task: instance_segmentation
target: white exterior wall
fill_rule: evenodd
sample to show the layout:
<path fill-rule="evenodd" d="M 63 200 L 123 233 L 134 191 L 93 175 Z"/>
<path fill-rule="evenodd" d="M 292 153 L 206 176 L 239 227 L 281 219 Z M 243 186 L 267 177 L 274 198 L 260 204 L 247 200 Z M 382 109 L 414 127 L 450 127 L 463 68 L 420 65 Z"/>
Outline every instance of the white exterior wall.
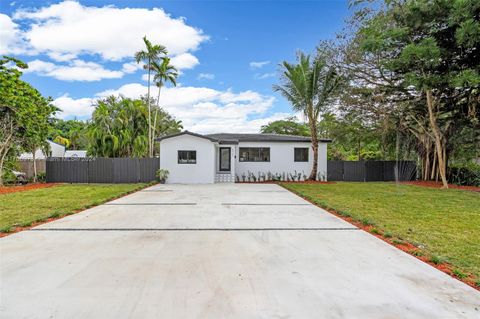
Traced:
<path fill-rule="evenodd" d="M 235 169 L 235 173 L 241 180 L 243 174 L 248 175 L 249 171 L 257 176 L 259 172 L 267 174 L 269 171 L 273 174 L 279 173 L 292 174 L 296 171 L 309 176 L 313 163 L 313 151 L 311 147 L 311 143 L 287 142 L 240 142 L 236 148 Z M 240 154 L 239 147 L 257 147 L 270 148 L 270 162 L 240 162 Z M 327 143 L 319 143 L 318 158 L 318 168 L 317 172 L 326 177 L 327 173 Z M 309 162 L 294 162 L 294 148 L 309 148 Z"/>
<path fill-rule="evenodd" d="M 51 141 L 47 141 L 50 147 L 50 157 L 64 157 L 65 151 L 65 146 L 56 143 Z M 41 149 L 37 149 L 35 153 L 35 158 L 38 159 L 44 159 L 48 156 L 45 156 L 45 155 Z M 33 154 L 31 153 L 22 153 L 19 157 L 19 159 L 33 159 Z"/>
<path fill-rule="evenodd" d="M 182 183 L 189 184 L 214 183 L 215 173 L 216 169 L 215 166 L 216 162 L 215 155 L 215 144 L 207 139 L 185 134 L 160 141 L 160 168 L 167 169 L 170 173 L 166 183 Z M 178 164 L 178 150 L 195 150 L 197 159 L 195 164 Z"/>

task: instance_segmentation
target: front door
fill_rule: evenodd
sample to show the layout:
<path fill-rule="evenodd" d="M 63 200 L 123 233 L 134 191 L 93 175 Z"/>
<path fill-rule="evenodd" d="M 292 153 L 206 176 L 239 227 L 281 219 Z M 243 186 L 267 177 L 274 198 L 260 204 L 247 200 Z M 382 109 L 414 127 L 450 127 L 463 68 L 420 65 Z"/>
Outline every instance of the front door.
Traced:
<path fill-rule="evenodd" d="M 219 148 L 219 170 L 222 171 L 230 171 L 231 169 L 231 148 L 229 147 L 223 147 Z"/>

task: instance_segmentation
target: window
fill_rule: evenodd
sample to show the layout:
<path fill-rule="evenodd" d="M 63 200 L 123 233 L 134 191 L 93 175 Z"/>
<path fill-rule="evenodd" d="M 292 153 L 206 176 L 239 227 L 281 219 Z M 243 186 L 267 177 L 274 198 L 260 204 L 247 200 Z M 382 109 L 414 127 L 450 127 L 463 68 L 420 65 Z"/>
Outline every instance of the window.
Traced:
<path fill-rule="evenodd" d="M 294 148 L 294 161 L 297 162 L 308 162 L 308 160 L 309 148 Z"/>
<path fill-rule="evenodd" d="M 196 151 L 190 150 L 179 150 L 178 153 L 178 164 L 196 164 Z"/>
<path fill-rule="evenodd" d="M 245 147 L 241 147 L 240 150 L 240 156 L 239 161 L 242 162 L 270 162 L 270 148 L 261 148 Z"/>

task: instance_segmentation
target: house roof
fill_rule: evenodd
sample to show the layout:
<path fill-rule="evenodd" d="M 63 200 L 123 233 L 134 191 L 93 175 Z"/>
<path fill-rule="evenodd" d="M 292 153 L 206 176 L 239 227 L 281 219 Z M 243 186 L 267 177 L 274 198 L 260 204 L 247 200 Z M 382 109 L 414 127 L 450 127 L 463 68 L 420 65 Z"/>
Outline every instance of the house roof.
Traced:
<path fill-rule="evenodd" d="M 310 137 L 291 135 L 276 134 L 258 133 L 217 133 L 215 134 L 207 134 L 206 136 L 214 138 L 221 141 L 228 140 L 234 140 L 240 142 L 312 142 Z M 319 142 L 331 142 L 331 139 L 319 139 Z"/>
<path fill-rule="evenodd" d="M 161 141 L 165 139 L 171 138 L 184 135 L 189 135 L 201 138 L 204 138 L 209 140 L 213 142 L 218 142 L 218 140 L 207 136 L 191 132 L 190 132 L 186 130 L 182 132 L 164 136 L 157 138 L 156 137 L 156 141 Z"/>
<path fill-rule="evenodd" d="M 179 136 L 187 134 L 201 138 L 207 139 L 213 142 L 217 142 L 221 144 L 237 144 L 240 142 L 304 142 L 312 142 L 310 137 L 290 135 L 256 133 L 258 134 L 234 133 L 225 133 L 207 134 L 203 135 L 186 131 L 183 132 L 161 137 L 156 139 L 156 141 L 160 141 L 165 139 Z M 325 139 L 321 138 L 318 142 L 331 142 L 331 139 Z"/>

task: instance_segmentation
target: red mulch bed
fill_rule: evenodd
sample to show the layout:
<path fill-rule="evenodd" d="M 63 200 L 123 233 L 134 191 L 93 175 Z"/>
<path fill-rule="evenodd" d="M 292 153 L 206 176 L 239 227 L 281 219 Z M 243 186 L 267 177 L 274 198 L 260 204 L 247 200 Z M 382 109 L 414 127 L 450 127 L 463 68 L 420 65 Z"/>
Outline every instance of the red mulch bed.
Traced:
<path fill-rule="evenodd" d="M 433 188 L 442 188 L 443 184 L 441 182 L 431 181 L 412 181 L 410 182 L 402 182 L 402 184 L 406 184 Z M 480 192 L 480 187 L 476 186 L 463 186 L 452 184 L 448 184 L 448 187 L 454 189 L 467 190 L 469 191 Z"/>
<path fill-rule="evenodd" d="M 387 243 L 411 255 L 435 268 L 468 285 L 480 291 L 480 286 L 477 285 L 477 278 L 470 275 L 468 277 L 464 278 L 457 277 L 453 271 L 453 266 L 447 263 L 434 264 L 428 256 L 423 255 L 421 249 L 410 243 L 403 240 L 399 241 L 394 238 L 386 237 L 382 231 L 371 225 L 366 225 L 350 217 L 345 216 L 332 209 L 323 207 L 298 193 L 294 192 L 296 194 L 314 205 L 319 207 L 340 218 L 352 224 L 374 236 Z"/>
<path fill-rule="evenodd" d="M 0 194 L 4 194 L 18 192 L 32 190 L 36 189 L 52 187 L 58 185 L 58 183 L 32 183 L 32 184 L 13 186 L 1 186 L 0 189 Z"/>

